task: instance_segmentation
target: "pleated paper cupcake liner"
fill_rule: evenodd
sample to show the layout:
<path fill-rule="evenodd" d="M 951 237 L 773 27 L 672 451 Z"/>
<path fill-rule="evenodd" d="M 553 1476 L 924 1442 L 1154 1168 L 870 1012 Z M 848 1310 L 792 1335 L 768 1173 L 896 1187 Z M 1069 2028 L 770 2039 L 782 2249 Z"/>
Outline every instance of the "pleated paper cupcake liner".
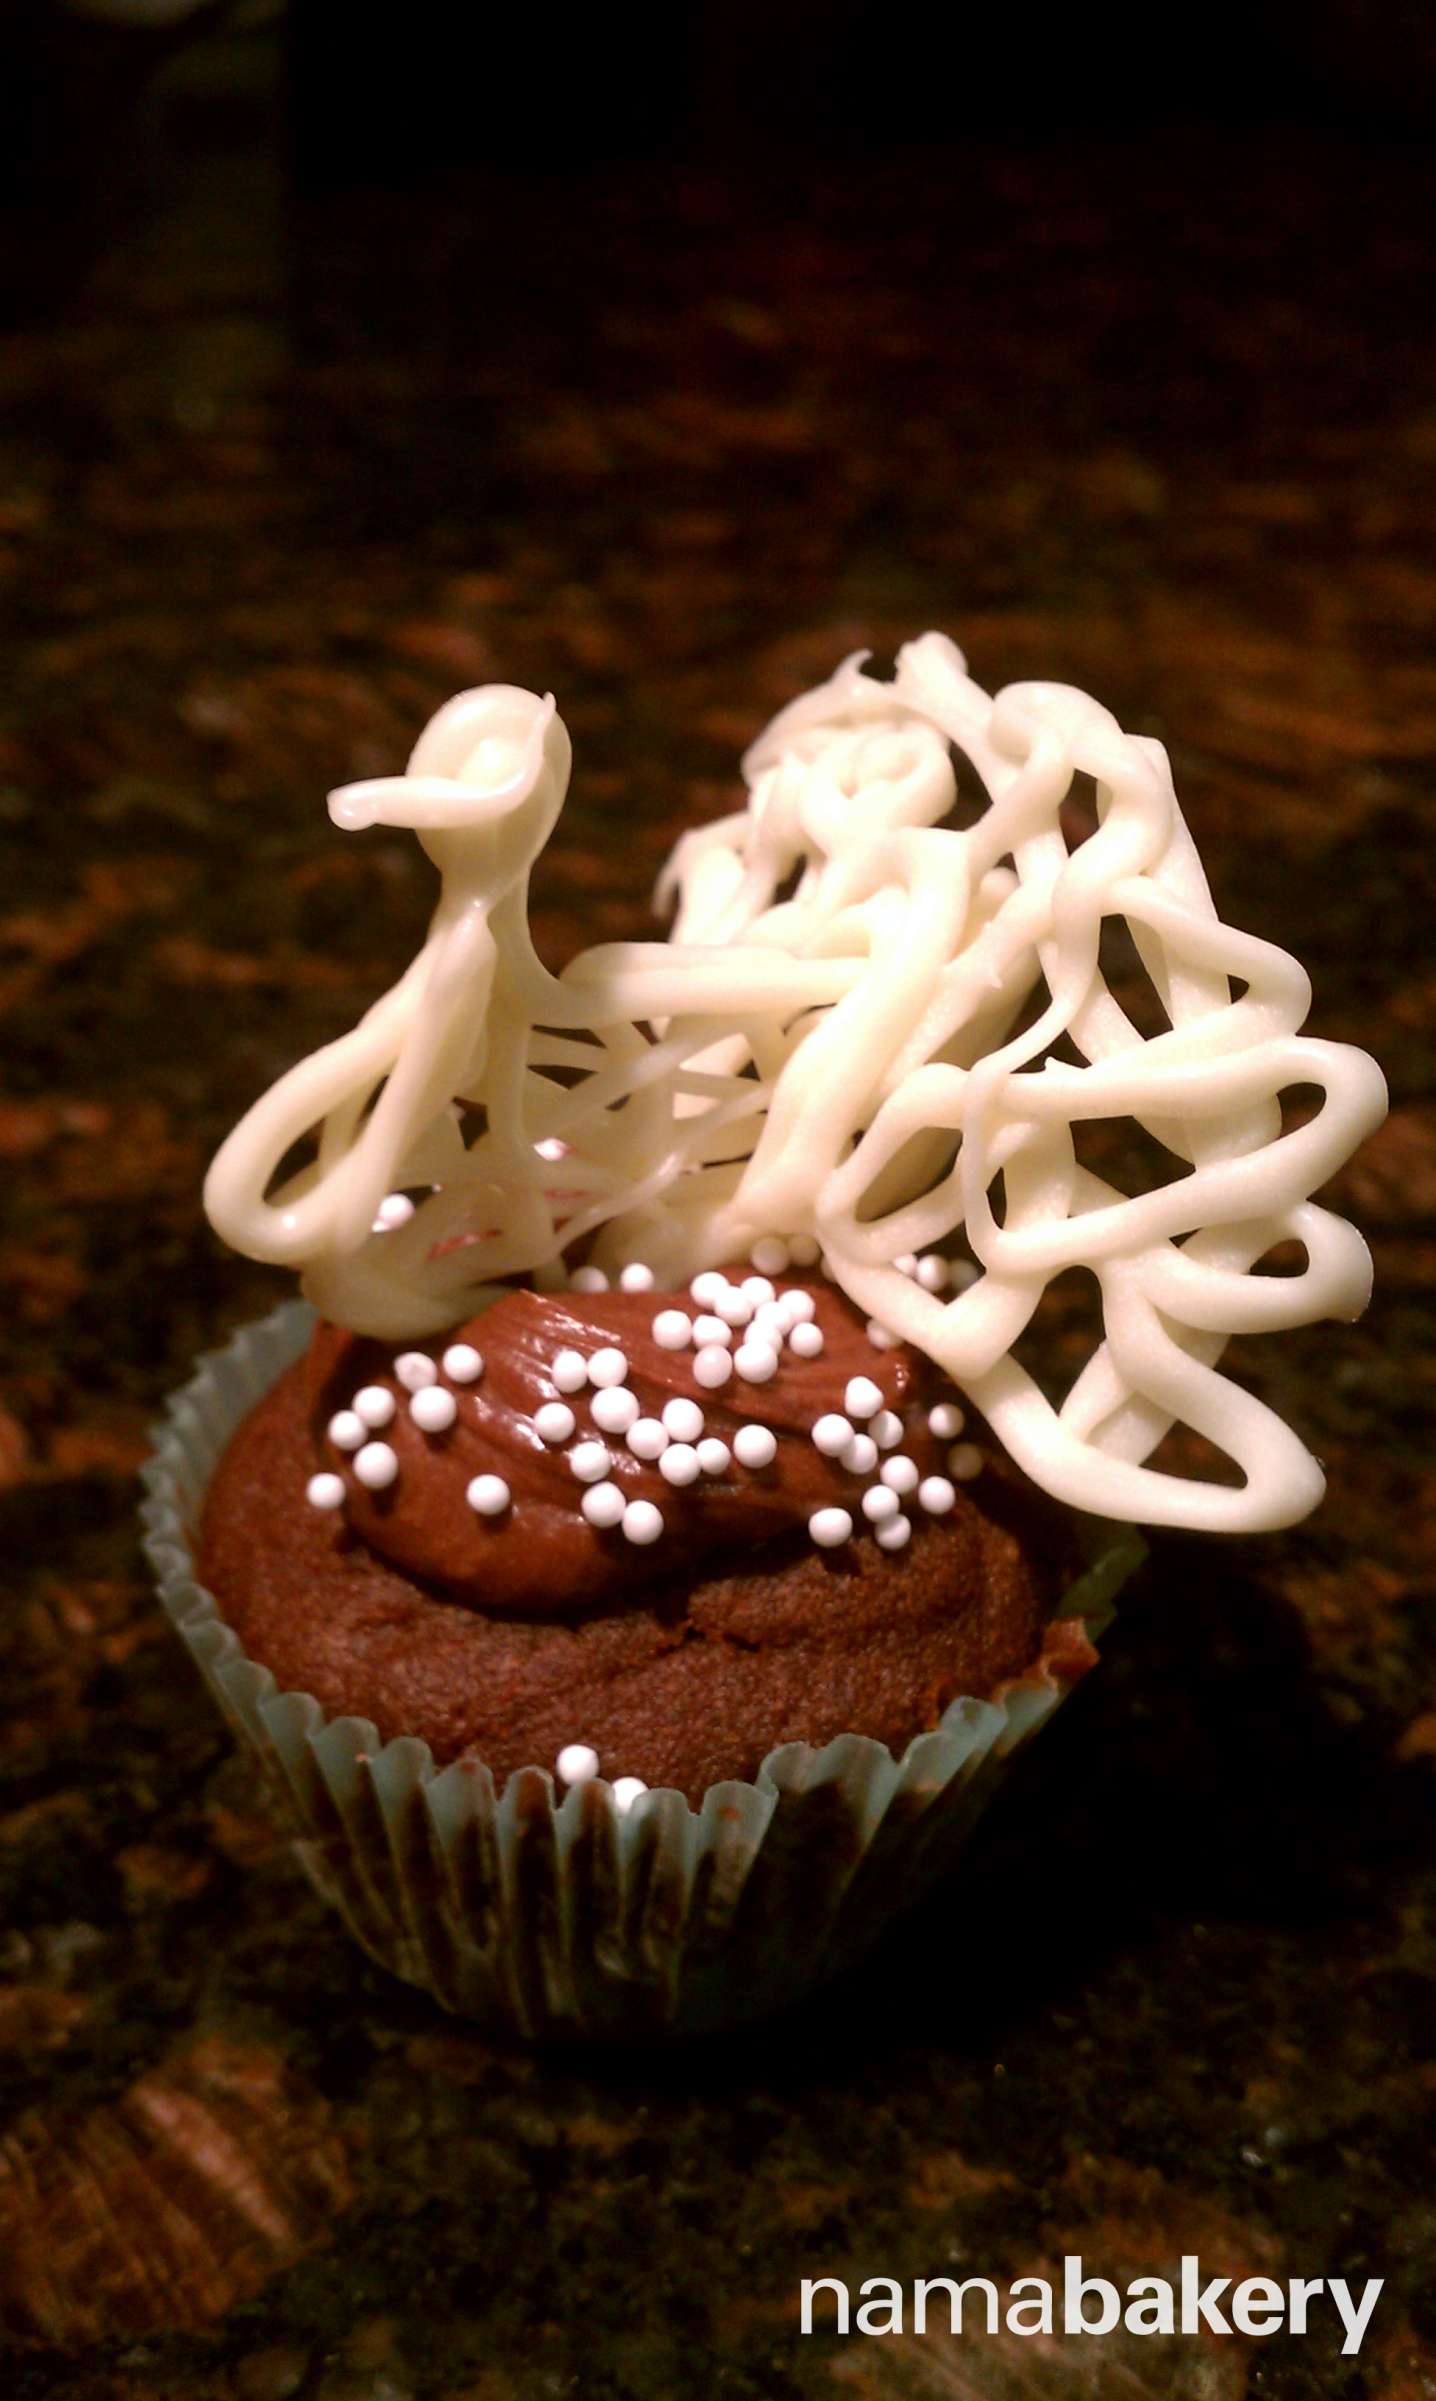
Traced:
<path fill-rule="evenodd" d="M 285 1690 L 245 1649 L 195 1575 L 191 1548 L 208 1479 L 232 1431 L 307 1344 L 315 1318 L 306 1304 L 293 1301 L 201 1361 L 194 1377 L 171 1401 L 147 1469 L 146 1542 L 165 1608 L 241 1747 L 253 1757 L 308 1877 L 373 1959 L 459 2015 L 532 2039 L 628 2039 L 703 2032 L 754 2020 L 842 1972 L 945 1874 L 1001 1778 L 1071 1689 L 1039 1664 L 990 1699 L 956 1698 L 936 1729 L 913 1738 L 899 1759 L 873 1738 L 843 1734 L 820 1748 L 789 1742 L 768 1753 L 754 1780 L 714 1784 L 696 1810 L 679 1791 L 653 1790 L 622 1811 L 600 1779 L 557 1794 L 551 1772 L 537 1765 L 512 1774 L 501 1791 L 481 1759 L 466 1756 L 440 1770 L 421 1739 L 381 1739 L 366 1719 L 329 1716 L 311 1695 Z M 1093 1563 L 1060 1607 L 1093 1637 L 1110 1619 L 1112 1597 L 1145 1550 L 1132 1529 L 1102 1527 L 1093 1542 Z"/>

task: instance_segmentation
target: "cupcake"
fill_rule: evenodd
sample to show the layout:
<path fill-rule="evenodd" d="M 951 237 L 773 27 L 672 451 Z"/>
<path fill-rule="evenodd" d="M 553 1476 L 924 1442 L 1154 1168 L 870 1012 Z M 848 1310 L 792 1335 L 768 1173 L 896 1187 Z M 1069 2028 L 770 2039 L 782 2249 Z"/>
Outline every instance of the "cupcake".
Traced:
<path fill-rule="evenodd" d="M 1293 1432 L 1217 1368 L 1226 1336 L 1360 1309 L 1370 1274 L 1360 1239 L 1307 1198 L 1381 1115 L 1381 1078 L 1362 1054 L 1300 1036 L 1306 984 L 1296 963 L 1217 920 L 1159 748 L 1062 686 L 982 695 L 949 642 L 931 634 L 902 653 L 891 685 L 852 662 L 780 716 L 745 759 L 748 808 L 683 838 L 659 887 L 677 911 L 669 941 L 599 947 L 551 977 L 528 943 L 525 882 L 564 798 L 570 750 L 553 702 L 501 686 L 459 696 L 428 726 L 405 773 L 334 793 L 337 824 L 412 826 L 443 878 L 426 948 L 354 1032 L 290 1071 L 225 1143 L 205 1189 L 212 1222 L 240 1250 L 300 1269 L 306 1296 L 207 1364 L 176 1404 L 151 1473 L 150 1540 L 174 1620 L 293 1825 L 301 1859 L 371 1953 L 454 2008 L 532 2035 L 697 2031 L 758 2014 L 840 1970 L 946 1868 L 1000 1771 L 1095 1659 L 1092 1641 L 1147 1522 L 1237 1530 L 1290 1523 L 1320 1496 L 1320 1473 Z M 1013 1355 L 1054 1275 L 1086 1266 L 1102 1293 L 1101 1335 L 1063 1397 Z M 1172 1153 L 1169 1179 L 1127 1194 L 1077 1160 L 1079 1124 L 1131 1116 Z M 1159 1002 L 1159 1030 L 1144 1036 L 1102 977 L 1098 944 L 1106 918 L 1126 920 Z M 977 768 L 990 802 L 973 824 L 954 823 L 954 746 Z M 1280 1091 L 1319 1084 L 1319 1115 L 1284 1132 Z M 1079 770 L 1097 782 L 1095 828 L 1060 814 Z M 1299 1274 L 1250 1272 L 1293 1237 L 1306 1254 Z M 275 1190 L 280 1163 L 307 1141 L 313 1157 Z"/>

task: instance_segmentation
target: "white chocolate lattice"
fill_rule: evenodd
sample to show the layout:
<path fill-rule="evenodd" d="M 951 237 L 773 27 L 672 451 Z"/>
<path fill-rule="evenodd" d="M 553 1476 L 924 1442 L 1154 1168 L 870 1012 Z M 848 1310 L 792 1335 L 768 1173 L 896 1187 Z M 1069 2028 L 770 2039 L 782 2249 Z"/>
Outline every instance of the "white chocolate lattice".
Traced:
<path fill-rule="evenodd" d="M 424 951 L 354 1031 L 295 1067 L 243 1120 L 213 1163 L 205 1201 L 217 1230 L 248 1255 L 302 1266 L 310 1298 L 338 1322 L 386 1337 L 430 1335 L 460 1319 L 494 1278 L 549 1271 L 584 1236 L 605 1265 L 642 1257 L 664 1287 L 746 1253 L 760 1234 L 813 1235 L 854 1302 L 942 1365 L 1036 1482 L 1073 1505 L 1143 1522 L 1255 1531 L 1294 1522 L 1321 1497 L 1321 1471 L 1286 1425 L 1215 1367 L 1229 1336 L 1358 1313 L 1369 1293 L 1370 1259 L 1354 1230 L 1308 1198 L 1382 1117 L 1380 1072 L 1360 1051 L 1300 1035 L 1310 987 L 1289 955 L 1221 924 L 1177 805 L 1164 752 L 1072 688 L 1036 683 L 984 695 L 949 641 L 931 634 L 901 652 L 893 685 L 869 679 L 857 659 L 780 715 L 747 756 L 748 808 L 681 840 L 659 887 L 679 904 L 671 941 L 593 948 L 553 978 L 531 950 L 526 915 L 527 875 L 562 806 L 570 746 L 552 702 L 503 686 L 463 694 L 434 717 L 403 776 L 346 787 L 330 797 L 336 823 L 411 825 L 442 874 L 442 894 Z M 1058 1409 L 1012 1355 L 1050 1279 L 1077 1265 L 1100 1284 L 1104 1335 Z M 1128 1197 L 1078 1163 L 1075 1127 L 1130 1117 L 1172 1155 L 1174 1179 Z M 1102 978 L 1098 940 L 1108 918 L 1124 919 L 1169 1024 L 1145 1039 Z M 1244 1472 L 1241 1487 L 1161 1474 L 1140 1464 L 1174 1422 L 1196 1429 Z M 928 1292 L 894 1262 L 962 1234 L 981 1273 L 954 1298 Z M 976 768 L 989 803 L 965 830 L 944 823 L 956 798 L 950 745 Z M 1059 814 L 1078 771 L 1095 779 L 1098 827 L 1072 844 Z M 407 1187 L 419 1200 L 407 1225 L 370 1233 L 382 1199 Z M 278 1164 L 303 1136 L 317 1140 L 314 1162 L 267 1198 Z M 1305 1248 L 1299 1275 L 1248 1272 L 1285 1239 Z M 1320 1110 L 1284 1132 L 1279 1095 L 1318 1087 Z"/>

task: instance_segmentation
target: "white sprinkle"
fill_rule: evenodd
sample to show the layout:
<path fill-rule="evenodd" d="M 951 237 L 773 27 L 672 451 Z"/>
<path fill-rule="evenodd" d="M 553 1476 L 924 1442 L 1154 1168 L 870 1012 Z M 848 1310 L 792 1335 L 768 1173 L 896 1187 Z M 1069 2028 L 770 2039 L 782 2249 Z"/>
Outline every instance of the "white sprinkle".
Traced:
<path fill-rule="evenodd" d="M 886 1550 L 898 1550 L 906 1545 L 911 1535 L 911 1521 L 902 1513 L 876 1524 L 875 1539 L 880 1547 Z"/>
<path fill-rule="evenodd" d="M 594 1393 L 590 1406 L 592 1418 L 604 1433 L 625 1436 L 641 1415 L 641 1405 L 636 1395 L 622 1386 L 600 1388 Z"/>
<path fill-rule="evenodd" d="M 857 1475 L 868 1475 L 877 1464 L 878 1452 L 876 1444 L 868 1434 L 857 1432 L 839 1455 L 840 1463 L 848 1472 Z"/>
<path fill-rule="evenodd" d="M 599 1754 L 590 1746 L 580 1743 L 570 1743 L 561 1750 L 556 1761 L 556 1773 L 561 1780 L 570 1786 L 592 1780 L 597 1776 L 599 1765 Z"/>
<path fill-rule="evenodd" d="M 759 1470 L 770 1465 L 776 1455 L 777 1443 L 775 1433 L 765 1425 L 749 1423 L 738 1428 L 733 1439 L 733 1453 L 742 1466 L 751 1470 Z"/>
<path fill-rule="evenodd" d="M 728 1350 L 717 1344 L 705 1344 L 695 1355 L 693 1366 L 695 1381 L 704 1389 L 714 1390 L 728 1381 L 732 1373 L 732 1360 Z"/>
<path fill-rule="evenodd" d="M 395 1193 L 387 1196 L 380 1204 L 371 1228 L 374 1233 L 396 1230 L 411 1220 L 415 1213 L 414 1203 L 406 1194 Z"/>
<path fill-rule="evenodd" d="M 788 1324 L 794 1326 L 801 1322 L 813 1320 L 816 1314 L 816 1304 L 811 1293 L 801 1288 L 791 1288 L 780 1297 L 778 1304 Z"/>
<path fill-rule="evenodd" d="M 824 1348 L 824 1337 L 820 1328 L 812 1321 L 800 1321 L 794 1325 L 788 1339 L 790 1348 L 796 1356 L 805 1359 L 812 1359 L 820 1355 Z"/>
<path fill-rule="evenodd" d="M 626 1355 L 620 1348 L 604 1347 L 592 1354 L 587 1363 L 587 1377 L 590 1384 L 596 1388 L 614 1387 L 623 1384 L 629 1372 L 629 1363 Z"/>
<path fill-rule="evenodd" d="M 780 1352 L 791 1324 L 780 1301 L 759 1304 L 747 1330 L 749 1339 L 767 1342 L 771 1347 Z"/>
<path fill-rule="evenodd" d="M 733 1339 L 733 1330 L 723 1319 L 711 1314 L 703 1314 L 695 1319 L 692 1329 L 692 1339 L 696 1349 L 715 1345 L 730 1346 Z"/>
<path fill-rule="evenodd" d="M 634 1777 L 624 1777 L 617 1780 L 612 1788 L 614 1806 L 620 1814 L 626 1814 L 649 1789 L 641 1778 Z"/>
<path fill-rule="evenodd" d="M 701 1304 L 712 1304 L 719 1292 L 727 1289 L 727 1277 L 718 1269 L 710 1269 L 695 1276 L 690 1283 L 689 1289 L 690 1297 Z"/>
<path fill-rule="evenodd" d="M 854 1429 L 846 1417 L 835 1413 L 828 1413 L 819 1418 L 812 1429 L 811 1440 L 823 1456 L 838 1457 L 853 1438 Z"/>
<path fill-rule="evenodd" d="M 955 1505 L 956 1493 L 953 1485 L 946 1477 L 931 1476 L 922 1480 L 918 1487 L 917 1498 L 921 1507 L 930 1514 L 939 1515 L 948 1513 Z"/>
<path fill-rule="evenodd" d="M 981 1473 L 984 1465 L 983 1453 L 977 1445 L 970 1443 L 959 1443 L 948 1451 L 947 1464 L 951 1475 L 959 1482 L 971 1481 Z"/>
<path fill-rule="evenodd" d="M 511 1500 L 510 1490 L 505 1480 L 494 1474 L 481 1474 L 470 1481 L 466 1488 L 466 1500 L 475 1513 L 487 1517 L 498 1517 L 509 1508 Z"/>
<path fill-rule="evenodd" d="M 540 1437 L 546 1444 L 558 1445 L 568 1441 L 575 1431 L 576 1420 L 574 1411 L 563 1400 L 543 1403 L 534 1413 L 533 1423 Z"/>
<path fill-rule="evenodd" d="M 901 1338 L 875 1319 L 871 1319 L 867 1322 L 866 1331 L 867 1337 L 872 1346 L 881 1350 L 891 1349 L 898 1346 Z"/>
<path fill-rule="evenodd" d="M 734 1328 L 746 1326 L 752 1316 L 756 1304 L 741 1287 L 726 1285 L 722 1292 L 714 1296 L 712 1304 L 714 1312 L 725 1324 Z"/>
<path fill-rule="evenodd" d="M 696 1453 L 700 1468 L 704 1474 L 711 1476 L 723 1475 L 730 1465 L 731 1455 L 728 1445 L 717 1437 L 708 1436 L 697 1442 Z"/>
<path fill-rule="evenodd" d="M 864 1514 L 873 1524 L 880 1524 L 896 1515 L 900 1507 L 898 1495 L 885 1485 L 880 1483 L 870 1487 L 863 1495 L 861 1505 Z"/>
<path fill-rule="evenodd" d="M 910 1495 L 917 1487 L 920 1478 L 917 1464 L 906 1454 L 898 1453 L 885 1461 L 880 1471 L 881 1482 L 899 1495 Z"/>
<path fill-rule="evenodd" d="M 449 1346 L 442 1355 L 443 1372 L 456 1384 L 467 1385 L 477 1381 L 482 1376 L 484 1364 L 481 1354 L 470 1344 L 460 1343 Z"/>
<path fill-rule="evenodd" d="M 803 1268 L 811 1267 L 817 1261 L 819 1245 L 812 1235 L 800 1234 L 789 1238 L 788 1246 L 792 1265 Z"/>
<path fill-rule="evenodd" d="M 568 1145 L 558 1137 L 545 1137 L 535 1142 L 534 1149 L 538 1157 L 550 1163 L 556 1163 L 568 1155 Z"/>
<path fill-rule="evenodd" d="M 622 1532 L 629 1541 L 641 1546 L 646 1546 L 656 1541 L 663 1531 L 664 1520 L 656 1505 L 646 1500 L 633 1500 L 626 1505 L 621 1522 Z"/>
<path fill-rule="evenodd" d="M 696 1448 L 688 1443 L 679 1441 L 670 1443 L 658 1461 L 659 1471 L 667 1482 L 675 1486 L 684 1486 L 696 1482 L 701 1472 L 701 1465 Z"/>
<path fill-rule="evenodd" d="M 808 1521 L 808 1531 L 813 1541 L 821 1547 L 834 1547 L 850 1539 L 853 1531 L 853 1522 L 848 1510 L 836 1507 L 826 1507 L 815 1511 Z"/>
<path fill-rule="evenodd" d="M 686 1348 L 693 1337 L 693 1325 L 687 1314 L 677 1309 L 660 1311 L 652 1323 L 652 1334 L 659 1347 L 674 1351 Z"/>
<path fill-rule="evenodd" d="M 927 1422 L 929 1429 L 934 1436 L 941 1440 L 950 1441 L 962 1432 L 965 1421 L 962 1409 L 952 1402 L 940 1402 L 928 1410 Z"/>
<path fill-rule="evenodd" d="M 776 1289 L 767 1276 L 755 1275 L 744 1279 L 740 1289 L 752 1302 L 755 1310 L 776 1301 L 777 1297 Z"/>
<path fill-rule="evenodd" d="M 361 1388 L 354 1398 L 352 1407 L 365 1426 L 371 1429 L 380 1429 L 394 1419 L 397 1404 L 394 1395 L 386 1387 L 375 1385 Z"/>
<path fill-rule="evenodd" d="M 453 1425 L 457 1416 L 457 1402 L 452 1392 L 437 1384 L 412 1395 L 409 1413 L 414 1423 L 424 1432 L 430 1434 L 442 1433 Z"/>
<path fill-rule="evenodd" d="M 393 1371 L 396 1379 L 403 1388 L 412 1394 L 437 1383 L 438 1371 L 432 1359 L 424 1353 L 411 1351 L 400 1355 L 394 1360 Z"/>
<path fill-rule="evenodd" d="M 918 1262 L 916 1254 L 909 1252 L 897 1256 L 893 1263 L 900 1273 L 910 1278 L 916 1277 Z"/>
<path fill-rule="evenodd" d="M 862 1421 L 871 1420 L 883 1406 L 883 1396 L 879 1387 L 867 1377 L 858 1376 L 851 1379 L 845 1388 L 844 1403 L 846 1412 L 851 1419 Z"/>
<path fill-rule="evenodd" d="M 936 1253 L 925 1254 L 917 1261 L 916 1280 L 923 1289 L 930 1293 L 936 1294 L 944 1289 L 948 1281 L 949 1272 L 947 1262 Z"/>
<path fill-rule="evenodd" d="M 649 1292 L 654 1289 L 656 1280 L 653 1269 L 642 1262 L 634 1262 L 624 1266 L 619 1277 L 620 1290 L 631 1293 Z"/>
<path fill-rule="evenodd" d="M 751 1264 L 762 1276 L 769 1277 L 783 1273 L 791 1263 L 789 1245 L 779 1236 L 765 1235 L 755 1242 L 750 1253 Z"/>
<path fill-rule="evenodd" d="M 587 1382 L 587 1363 L 582 1354 L 574 1349 L 564 1349 L 557 1354 L 552 1364 L 550 1376 L 556 1390 L 562 1394 L 570 1394 L 583 1389 Z"/>
<path fill-rule="evenodd" d="M 596 1294 L 608 1291 L 610 1287 L 607 1274 L 596 1266 L 586 1264 L 575 1270 L 571 1278 L 571 1290 L 586 1294 Z"/>
<path fill-rule="evenodd" d="M 683 1443 L 695 1443 L 702 1433 L 704 1424 L 703 1413 L 696 1402 L 684 1396 L 676 1396 L 664 1405 L 661 1415 L 661 1421 L 665 1430 L 673 1440 Z"/>
<path fill-rule="evenodd" d="M 581 1514 L 590 1525 L 600 1530 L 612 1529 L 621 1523 L 627 1503 L 625 1494 L 616 1482 L 605 1480 L 590 1485 L 583 1495 L 580 1504 Z"/>
<path fill-rule="evenodd" d="M 328 1440 L 344 1452 L 353 1452 L 360 1448 L 365 1440 L 366 1429 L 362 1420 L 352 1409 L 336 1413 L 330 1420 L 327 1429 Z"/>
<path fill-rule="evenodd" d="M 627 1435 L 627 1447 L 632 1454 L 642 1460 L 651 1461 L 659 1459 L 668 1446 L 670 1438 L 664 1426 L 657 1419 L 641 1417 L 629 1429 Z"/>
<path fill-rule="evenodd" d="M 345 1488 L 343 1480 L 338 1474 L 322 1472 L 311 1477 L 306 1486 L 306 1497 L 311 1506 L 322 1511 L 331 1511 L 342 1506 L 345 1498 Z"/>
<path fill-rule="evenodd" d="M 371 1490 L 382 1490 L 394 1482 L 398 1473 L 398 1458 L 391 1446 L 382 1442 L 367 1443 L 356 1455 L 353 1462 L 355 1475 L 361 1483 Z"/>
<path fill-rule="evenodd" d="M 734 1355 L 733 1363 L 740 1377 L 751 1383 L 762 1383 L 770 1380 L 777 1370 L 779 1362 L 778 1351 L 769 1344 L 750 1340 L 740 1346 Z"/>
<path fill-rule="evenodd" d="M 597 1482 L 607 1475 L 610 1464 L 610 1456 L 605 1446 L 597 1441 L 582 1441 L 567 1456 L 572 1473 L 583 1483 L 590 1484 Z"/>
<path fill-rule="evenodd" d="M 870 1421 L 869 1429 L 880 1450 L 891 1450 L 902 1438 L 904 1429 L 902 1420 L 898 1414 L 890 1410 L 883 1410 Z"/>

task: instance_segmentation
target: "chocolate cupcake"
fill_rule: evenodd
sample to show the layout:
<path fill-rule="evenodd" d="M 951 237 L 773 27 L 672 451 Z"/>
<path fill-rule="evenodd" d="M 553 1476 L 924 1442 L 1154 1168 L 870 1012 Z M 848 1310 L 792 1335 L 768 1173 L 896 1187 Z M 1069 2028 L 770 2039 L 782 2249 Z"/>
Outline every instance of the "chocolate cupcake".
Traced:
<path fill-rule="evenodd" d="M 1158 749 L 1060 686 L 981 695 L 950 645 L 931 635 L 901 654 L 893 686 L 848 667 L 779 718 L 747 758 L 749 809 L 681 842 L 659 893 L 679 900 L 670 942 L 608 946 L 549 976 L 527 942 L 524 885 L 564 795 L 569 744 L 551 703 L 503 686 L 460 696 L 427 729 L 405 774 L 332 795 L 337 823 L 413 826 L 444 879 L 426 950 L 354 1032 L 289 1073 L 223 1146 L 205 1192 L 216 1227 L 250 1255 L 299 1266 L 310 1303 L 245 1334 L 179 1397 L 151 1475 L 151 1545 L 174 1621 L 291 1818 L 305 1865 L 374 1955 L 456 2008 L 533 2033 L 701 2029 L 757 2014 L 837 1971 L 947 1866 L 998 1772 L 1095 1658 L 1089 1637 L 1141 1545 L 1106 1518 L 1234 1529 L 1291 1523 L 1319 1496 L 1321 1475 L 1292 1433 L 1216 1368 L 1225 1336 L 1361 1307 L 1370 1267 L 1357 1236 L 1304 1197 L 1380 1115 L 1381 1079 L 1362 1054 L 1297 1037 L 1306 986 L 1294 962 L 1219 925 Z M 1087 1265 L 1102 1291 L 1102 1335 L 1064 1400 L 1013 1356 L 1051 1275 Z M 1077 1123 L 1128 1111 L 1172 1150 L 1174 1175 L 1127 1196 L 1077 1162 Z M 1165 1029 L 1145 1038 L 1101 977 L 1098 936 L 1114 914 L 1131 926 Z M 1231 1463 L 1197 1479 L 1148 1458 L 1175 1422 Z M 955 825 L 951 746 L 965 751 L 991 795 L 975 824 Z M 1276 1096 L 1286 1082 L 1325 1088 L 1316 1119 L 1284 1134 Z M 1060 814 L 1076 770 L 1097 780 L 1095 829 Z M 1299 1276 L 1248 1273 L 1293 1235 L 1307 1252 Z M 313 1159 L 275 1189 L 279 1165 L 308 1137 Z"/>

